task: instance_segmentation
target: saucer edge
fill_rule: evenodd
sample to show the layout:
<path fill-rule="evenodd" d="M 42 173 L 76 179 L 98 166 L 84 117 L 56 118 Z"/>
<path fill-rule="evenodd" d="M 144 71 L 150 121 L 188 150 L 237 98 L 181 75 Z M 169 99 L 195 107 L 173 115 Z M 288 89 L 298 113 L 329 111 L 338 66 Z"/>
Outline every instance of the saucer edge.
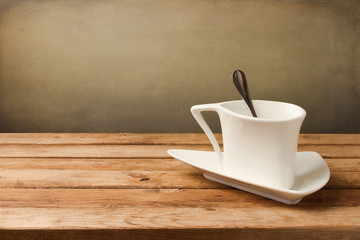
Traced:
<path fill-rule="evenodd" d="M 279 189 L 261 185 L 256 184 L 239 179 L 219 173 L 213 170 L 208 169 L 184 158 L 181 154 L 177 154 L 176 152 L 194 153 L 201 154 L 215 154 L 215 152 L 205 151 L 190 150 L 180 149 L 168 149 L 168 154 L 177 159 L 198 169 L 203 173 L 204 177 L 210 180 L 214 181 L 249 192 L 258 195 L 278 201 L 284 203 L 293 205 L 299 202 L 306 196 L 317 191 L 323 187 L 329 180 L 330 176 L 330 172 L 328 167 L 326 163 L 322 157 L 318 153 L 314 152 L 299 152 L 305 154 L 312 154 L 316 155 L 318 159 L 323 161 L 321 162 L 324 172 L 324 173 L 319 179 L 320 183 L 314 188 L 306 191 L 302 191 L 285 189 Z"/>

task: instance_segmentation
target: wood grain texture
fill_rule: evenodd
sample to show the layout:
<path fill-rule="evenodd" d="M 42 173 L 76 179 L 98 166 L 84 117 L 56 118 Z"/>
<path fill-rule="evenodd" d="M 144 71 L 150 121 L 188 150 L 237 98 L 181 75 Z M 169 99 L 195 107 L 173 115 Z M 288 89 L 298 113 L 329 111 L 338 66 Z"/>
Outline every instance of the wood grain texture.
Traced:
<path fill-rule="evenodd" d="M 93 145 L 130 144 L 138 144 L 142 145 L 153 144 L 162 145 L 160 144 L 181 145 L 188 144 L 191 145 L 211 144 L 205 134 L 193 133 L 168 133 L 164 134 L 160 133 L 156 134 L 157 133 L 35 133 L 1 133 L 0 144 L 89 144 Z M 318 145 L 322 144 L 331 145 L 360 145 L 360 134 L 300 134 L 299 139 L 299 145 L 314 144 Z M 214 134 L 219 143 L 222 144 L 222 134 Z"/>
<path fill-rule="evenodd" d="M 45 157 L 68 158 L 119 158 L 168 158 L 167 149 L 181 149 L 196 150 L 213 151 L 212 145 L 131 145 L 61 145 L 56 144 L 52 145 L 24 144 L 26 145 L 17 144 L 13 145 L 0 145 L 0 157 Z M 360 158 L 360 149 L 358 145 L 300 145 L 297 151 L 314 151 L 319 153 L 322 157 L 329 158 Z"/>
<path fill-rule="evenodd" d="M 359 228 L 358 224 L 360 216 L 359 207 L 328 208 L 320 214 L 318 209 L 294 209 L 284 206 L 268 208 L 257 204 L 256 208 L 252 207 L 244 208 L 225 208 L 221 207 L 207 208 L 198 208 L 186 207 L 182 208 L 171 206 L 159 209 L 155 208 L 118 208 L 114 207 L 110 208 L 33 208 L 29 207 L 21 208 L 10 208 L 6 210 L 0 209 L 0 219 L 3 228 L 10 229 L 22 229 L 24 225 L 28 229 L 84 229 L 88 228 L 95 229 L 103 228 L 114 229 L 118 228 L 122 229 L 126 228 L 139 229 L 162 228 L 164 229 L 175 228 L 281 228 L 291 227 L 303 228 L 311 227 L 322 228 L 332 225 L 342 228 Z M 332 217 L 331 223 L 327 218 Z M 78 216 L 82 216 L 81 221 Z"/>
<path fill-rule="evenodd" d="M 163 189 L 58 189 L 15 189 L 1 189 L 2 195 L 0 199 L 0 208 L 8 207 L 13 208 L 22 208 L 26 207 L 39 208 L 95 208 L 99 209 L 106 208 L 152 208 L 156 209 L 161 208 L 175 207 L 182 208 L 201 208 L 208 209 L 217 207 L 233 209 L 234 208 L 252 208 L 255 200 L 260 207 L 272 208 L 274 207 L 289 208 L 287 205 L 252 194 L 232 188 L 224 189 L 183 189 L 179 188 Z M 329 207 L 339 208 L 346 207 L 360 207 L 360 189 L 356 190 L 348 189 L 326 189 L 312 194 L 295 206 L 290 206 L 291 209 L 308 209 L 314 207 L 325 210 Z"/>
<path fill-rule="evenodd" d="M 0 188 L 115 188 L 119 189 L 136 188 L 142 188 L 146 189 L 153 188 L 228 188 L 227 186 L 205 179 L 200 171 L 193 169 L 178 171 L 146 171 L 140 170 L 134 171 L 110 171 L 88 170 L 58 170 L 36 169 L 10 169 L 0 171 Z M 360 180 L 359 176 L 360 172 L 333 172 L 329 181 L 325 188 L 360 188 Z"/>
<path fill-rule="evenodd" d="M 302 135 L 299 140 L 299 151 L 317 151 L 323 156 L 331 171 L 330 181 L 323 189 L 306 197 L 298 205 L 290 206 L 252 194 L 231 188 L 205 179 L 200 171 L 170 157 L 166 152 L 168 148 L 207 150 L 213 150 L 203 134 L 0 134 L 0 239 L 36 239 L 132 239 L 168 239 L 169 235 L 177 239 L 218 239 L 220 235 L 225 239 L 262 239 L 266 238 L 289 239 L 355 239 L 360 233 L 360 166 L 359 135 Z"/>
<path fill-rule="evenodd" d="M 146 171 L 177 171 L 193 169 L 193 167 L 175 159 L 171 158 L 45 158 L 35 158 L 10 158 L 4 157 L 0 159 L 0 168 L 7 169 L 61 169 L 98 170 L 107 171 L 105 170 L 116 171 L 124 171 L 138 170 L 140 169 Z M 332 173 L 333 172 L 360 172 L 360 159 L 354 158 L 324 158 Z"/>

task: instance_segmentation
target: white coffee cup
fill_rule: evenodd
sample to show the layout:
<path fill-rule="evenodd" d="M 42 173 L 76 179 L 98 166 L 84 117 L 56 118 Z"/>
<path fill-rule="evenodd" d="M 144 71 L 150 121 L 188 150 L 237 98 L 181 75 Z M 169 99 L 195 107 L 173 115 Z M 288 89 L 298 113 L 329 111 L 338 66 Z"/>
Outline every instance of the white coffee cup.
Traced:
<path fill-rule="evenodd" d="M 293 104 L 273 101 L 254 100 L 253 104 L 259 118 L 253 118 L 243 99 L 219 103 L 196 105 L 191 108 L 191 112 L 199 124 L 210 140 L 221 163 L 222 171 L 230 176 L 246 180 L 246 181 L 271 187 L 280 188 L 291 189 L 294 183 L 295 176 L 294 172 L 299 132 L 306 113 L 304 109 Z M 214 111 L 218 113 L 220 120 L 222 131 L 224 152 L 222 152 L 211 130 L 200 113 L 204 111 Z"/>

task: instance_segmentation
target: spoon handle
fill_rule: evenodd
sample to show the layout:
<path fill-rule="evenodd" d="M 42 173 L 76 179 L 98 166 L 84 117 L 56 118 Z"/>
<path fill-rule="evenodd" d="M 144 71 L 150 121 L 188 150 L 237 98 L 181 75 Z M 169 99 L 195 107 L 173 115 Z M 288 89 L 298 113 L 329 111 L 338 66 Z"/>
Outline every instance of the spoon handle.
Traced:
<path fill-rule="evenodd" d="M 257 117 L 257 115 L 253 106 L 250 96 L 247 83 L 245 74 L 241 70 L 238 70 L 234 71 L 232 76 L 234 84 L 237 89 L 241 95 L 248 106 L 253 116 L 253 117 Z"/>

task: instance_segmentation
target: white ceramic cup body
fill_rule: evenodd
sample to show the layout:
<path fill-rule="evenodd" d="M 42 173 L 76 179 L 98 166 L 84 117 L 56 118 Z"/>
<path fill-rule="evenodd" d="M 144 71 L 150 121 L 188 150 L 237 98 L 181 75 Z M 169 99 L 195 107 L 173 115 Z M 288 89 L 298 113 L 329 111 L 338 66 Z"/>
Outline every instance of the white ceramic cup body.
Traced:
<path fill-rule="evenodd" d="M 191 108 L 191 112 L 209 138 L 222 164 L 223 170 L 226 174 L 254 183 L 272 187 L 289 189 L 293 186 L 295 177 L 294 171 L 297 148 L 298 137 L 301 126 L 306 114 L 305 110 L 300 107 L 293 104 L 271 101 L 254 100 L 253 103 L 259 118 L 252 117 L 244 101 L 240 100 L 212 104 L 196 105 Z M 214 111 L 218 113 L 220 120 L 222 131 L 224 152 L 222 153 L 218 144 L 210 129 L 201 115 L 201 111 Z"/>

